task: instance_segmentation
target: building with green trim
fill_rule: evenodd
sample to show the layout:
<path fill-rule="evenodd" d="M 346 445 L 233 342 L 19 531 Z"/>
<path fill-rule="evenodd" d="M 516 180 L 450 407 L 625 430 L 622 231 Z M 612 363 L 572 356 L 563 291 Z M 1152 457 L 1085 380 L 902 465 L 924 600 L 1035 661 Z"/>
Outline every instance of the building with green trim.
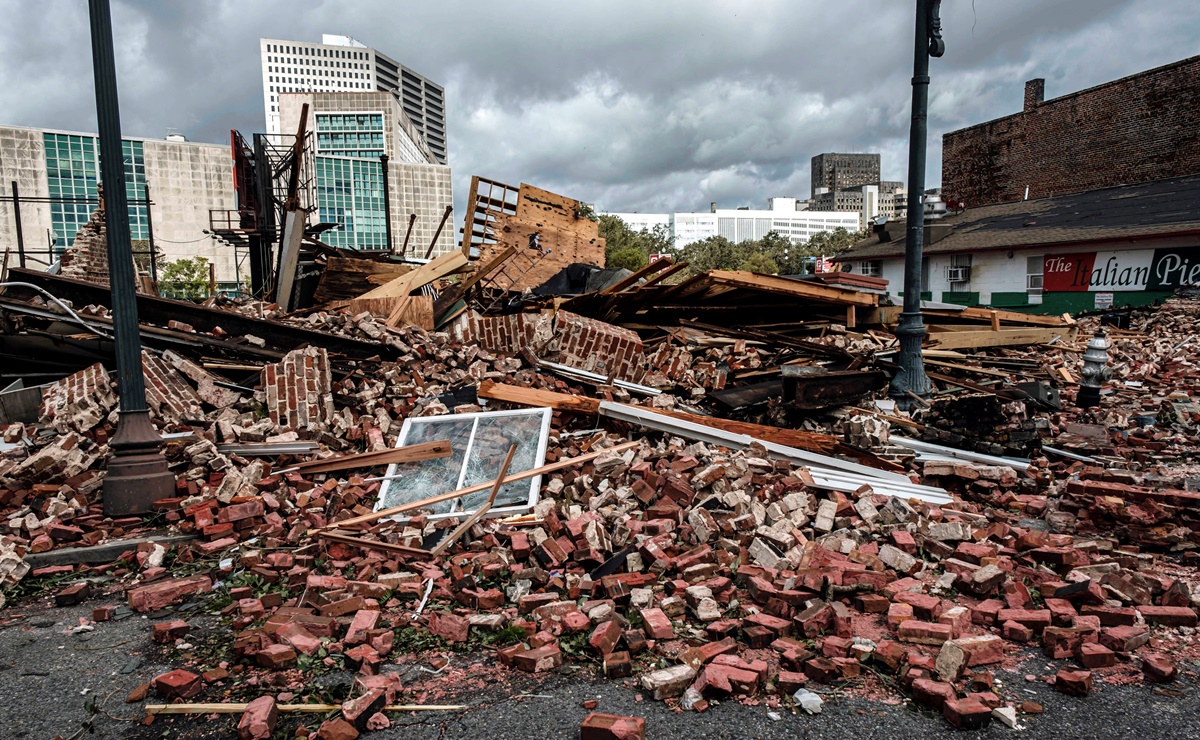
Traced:
<path fill-rule="evenodd" d="M 943 302 L 1050 314 L 1149 304 L 1168 296 L 1179 287 L 1200 284 L 1200 174 L 1071 194 L 970 208 L 925 222 L 922 298 Z M 889 281 L 888 292 L 898 297 L 903 289 L 905 226 L 901 221 L 876 225 L 872 235 L 835 259 L 841 270 L 883 277 Z"/>

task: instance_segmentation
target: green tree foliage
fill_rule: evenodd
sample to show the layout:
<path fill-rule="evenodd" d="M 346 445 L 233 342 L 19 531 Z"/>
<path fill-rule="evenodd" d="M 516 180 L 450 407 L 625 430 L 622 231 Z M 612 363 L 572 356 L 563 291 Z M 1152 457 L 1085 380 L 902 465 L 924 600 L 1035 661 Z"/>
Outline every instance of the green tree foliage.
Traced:
<path fill-rule="evenodd" d="M 724 237 L 714 236 L 688 245 L 681 250 L 681 259 L 689 263 L 689 272 L 697 273 L 713 270 L 735 270 L 750 253 L 743 245 L 736 245 Z"/>
<path fill-rule="evenodd" d="M 645 267 L 648 263 L 647 255 L 639 249 L 635 247 L 625 247 L 608 254 L 606 258 L 606 267 L 613 268 L 623 268 L 633 272 Z"/>
<path fill-rule="evenodd" d="M 165 264 L 161 269 L 159 283 L 160 292 L 171 297 L 183 300 L 201 301 L 209 297 L 209 273 L 208 260 L 202 256 L 177 260 Z"/>
<path fill-rule="evenodd" d="M 619 266 L 628 268 L 627 264 L 615 265 L 613 261 L 614 255 L 630 250 L 636 250 L 641 256 L 639 267 L 646 265 L 650 254 L 674 253 L 669 228 L 663 224 L 651 229 L 633 230 L 623 220 L 616 216 L 606 214 L 599 216 L 599 236 L 606 240 L 606 266 L 611 267 Z M 630 262 L 630 256 L 621 257 L 626 263 Z"/>
<path fill-rule="evenodd" d="M 801 275 L 813 270 L 811 258 L 834 255 L 846 250 L 864 235 L 840 227 L 832 232 L 821 232 L 812 236 L 808 242 L 802 245 L 795 244 L 787 237 L 772 231 L 759 240 L 749 240 L 735 244 L 720 236 L 711 237 L 683 247 L 679 258 L 688 261 L 690 274 L 713 270 L 747 270 L 767 274 Z"/>
<path fill-rule="evenodd" d="M 756 252 L 747 256 L 738 267 L 739 270 L 748 271 L 763 274 L 779 274 L 779 267 L 775 260 L 765 252 Z"/>

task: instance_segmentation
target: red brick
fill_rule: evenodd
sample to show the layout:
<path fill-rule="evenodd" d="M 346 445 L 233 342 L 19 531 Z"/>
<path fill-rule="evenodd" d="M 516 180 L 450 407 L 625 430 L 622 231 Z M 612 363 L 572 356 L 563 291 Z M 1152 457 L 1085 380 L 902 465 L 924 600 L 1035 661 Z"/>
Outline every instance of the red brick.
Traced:
<path fill-rule="evenodd" d="M 939 646 L 953 638 L 953 629 L 948 625 L 910 620 L 902 622 L 899 628 L 899 639 L 904 642 Z"/>
<path fill-rule="evenodd" d="M 249 702 L 242 716 L 238 726 L 239 740 L 269 740 L 273 734 L 279 715 L 275 697 L 270 695 L 266 695 Z"/>
<path fill-rule="evenodd" d="M 1136 607 L 1147 623 L 1173 627 L 1197 627 L 1197 613 L 1188 607 L 1160 606 L 1152 606 L 1148 605 Z"/>
<path fill-rule="evenodd" d="M 200 693 L 203 688 L 200 675 L 180 669 L 158 675 L 151 682 L 152 687 L 163 697 L 169 699 L 189 699 Z"/>
<path fill-rule="evenodd" d="M 1090 671 L 1074 671 L 1062 669 L 1055 675 L 1055 689 L 1062 693 L 1075 696 L 1087 696 L 1092 691 L 1092 675 Z"/>
<path fill-rule="evenodd" d="M 579 740 L 645 740 L 645 719 L 640 717 L 623 716 L 593 712 L 585 717 L 580 729 Z"/>

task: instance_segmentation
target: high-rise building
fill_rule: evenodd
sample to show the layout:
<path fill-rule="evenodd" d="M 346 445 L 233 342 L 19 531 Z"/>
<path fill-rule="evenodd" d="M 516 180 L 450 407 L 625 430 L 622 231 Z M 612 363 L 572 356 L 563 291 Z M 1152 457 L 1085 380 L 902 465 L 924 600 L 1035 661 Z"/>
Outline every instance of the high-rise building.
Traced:
<path fill-rule="evenodd" d="M 306 202 L 316 206 L 310 217 L 312 223 L 335 223 L 338 227 L 322 233 L 322 240 L 331 245 L 362 250 L 386 250 L 401 252 L 408 236 L 407 256 L 423 257 L 437 236 L 431 257 L 455 249 L 454 229 L 450 224 L 438 230 L 446 207 L 452 203 L 451 168 L 438 162 L 394 96 L 388 93 L 368 90 L 356 92 L 316 92 L 282 93 L 279 105 L 283 131 L 296 130 L 304 104 L 309 105 L 308 131 L 313 133 L 314 177 Z M 391 224 L 391 243 L 387 240 L 389 220 Z M 380 155 L 387 155 L 386 167 Z M 412 232 L 407 229 L 412 218 Z"/>
<path fill-rule="evenodd" d="M 392 93 L 423 139 L 426 146 L 440 164 L 447 164 L 447 150 L 444 88 L 380 52 L 346 36 L 324 34 L 320 43 L 260 38 L 260 42 L 266 133 L 282 134 L 278 94 L 288 92 L 331 92 L 350 93 L 380 91 Z"/>
<path fill-rule="evenodd" d="M 811 193 L 814 198 L 824 192 L 844 190 L 880 182 L 880 166 L 881 156 L 877 153 L 822 153 L 811 158 Z"/>

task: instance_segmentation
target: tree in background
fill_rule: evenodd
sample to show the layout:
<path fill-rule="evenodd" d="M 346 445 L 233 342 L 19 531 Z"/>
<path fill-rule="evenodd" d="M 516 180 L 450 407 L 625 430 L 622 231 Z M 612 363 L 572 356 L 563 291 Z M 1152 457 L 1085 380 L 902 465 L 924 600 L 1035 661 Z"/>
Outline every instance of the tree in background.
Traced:
<path fill-rule="evenodd" d="M 648 265 L 648 257 L 638 247 L 628 246 L 606 254 L 606 268 L 622 268 L 634 272 Z"/>
<path fill-rule="evenodd" d="M 606 214 L 599 216 L 599 236 L 606 240 L 606 267 L 623 267 L 633 270 L 627 265 L 637 262 L 639 268 L 646 265 L 651 254 L 674 253 L 669 227 L 662 224 L 651 229 L 633 230 L 619 217 Z M 641 255 L 641 260 L 633 260 L 626 250 L 634 250 Z M 613 264 L 614 256 L 622 252 L 621 265 Z"/>
<path fill-rule="evenodd" d="M 681 250 L 680 258 L 689 264 L 688 270 L 692 274 L 713 270 L 735 270 L 753 252 L 745 247 L 749 242 L 737 245 L 722 236 L 713 236 L 686 246 Z"/>
<path fill-rule="evenodd" d="M 208 261 L 203 255 L 191 258 L 181 259 L 166 263 L 161 270 L 159 282 L 160 292 L 174 298 L 198 302 L 209 297 L 209 272 Z"/>
<path fill-rule="evenodd" d="M 778 274 L 780 269 L 776 261 L 765 252 L 760 251 L 750 254 L 739 264 L 737 269 L 762 274 Z"/>

